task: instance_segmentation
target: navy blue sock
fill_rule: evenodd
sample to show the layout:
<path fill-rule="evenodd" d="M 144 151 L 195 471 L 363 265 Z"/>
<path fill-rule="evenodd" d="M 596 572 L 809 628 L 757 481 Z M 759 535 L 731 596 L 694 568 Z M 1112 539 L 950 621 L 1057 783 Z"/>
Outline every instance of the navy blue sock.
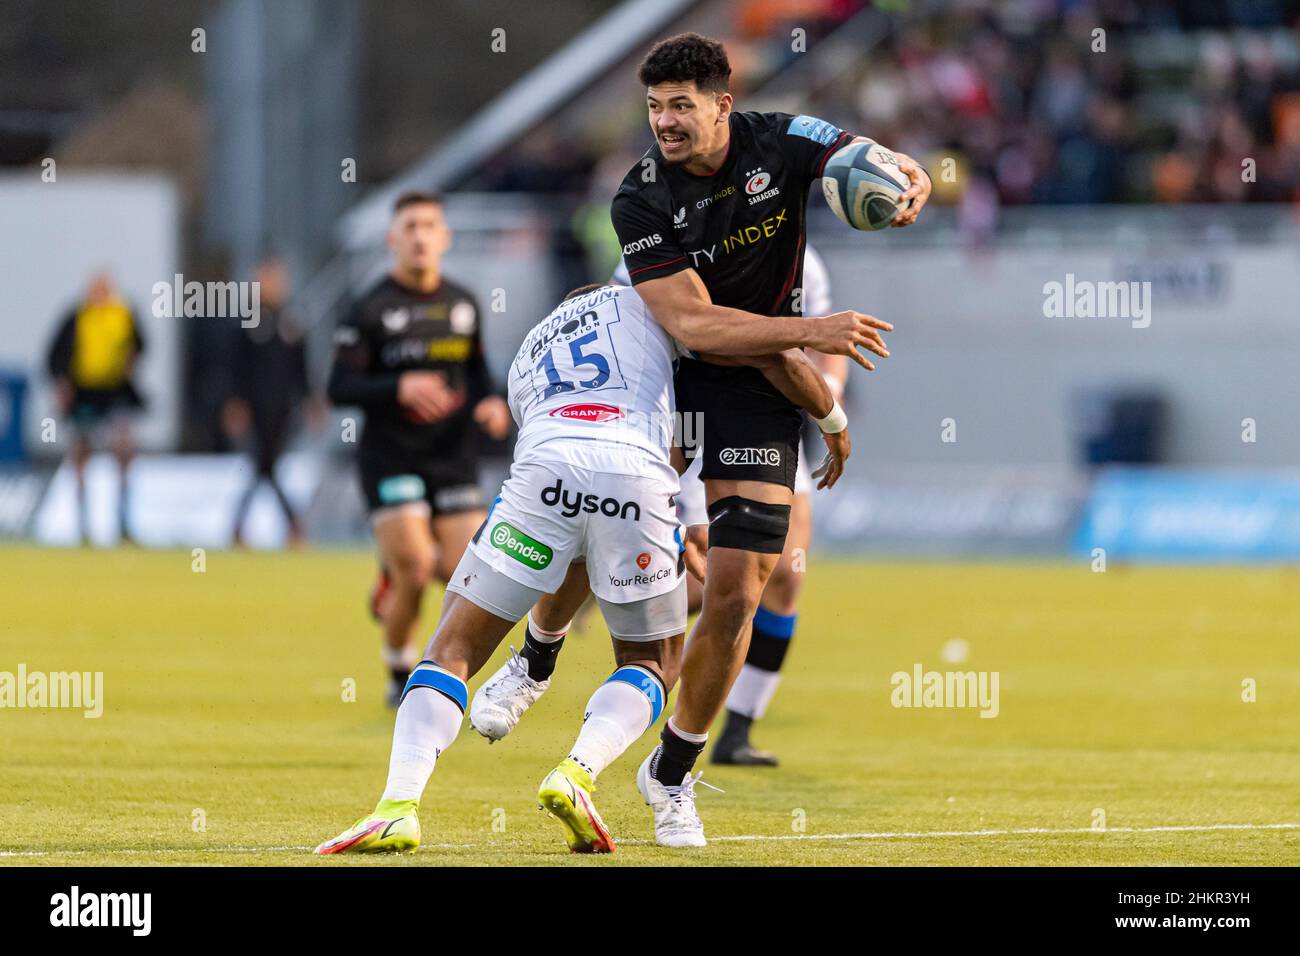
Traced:
<path fill-rule="evenodd" d="M 705 747 L 705 742 L 695 743 L 685 740 L 674 733 L 666 722 L 661 732 L 661 744 L 658 755 L 649 768 L 651 776 L 666 786 L 678 786 L 691 771 L 697 759 Z"/>
<path fill-rule="evenodd" d="M 524 646 L 520 656 L 527 662 L 529 677 L 536 681 L 548 680 L 553 673 L 558 655 L 564 641 L 564 637 L 549 643 L 538 641 L 533 635 L 530 628 L 526 628 Z"/>

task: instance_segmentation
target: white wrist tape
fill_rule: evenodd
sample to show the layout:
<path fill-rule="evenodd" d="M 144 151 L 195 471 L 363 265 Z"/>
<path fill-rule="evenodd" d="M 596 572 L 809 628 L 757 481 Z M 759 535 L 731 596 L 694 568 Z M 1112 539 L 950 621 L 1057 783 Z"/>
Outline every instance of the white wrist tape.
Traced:
<path fill-rule="evenodd" d="M 824 417 L 815 421 L 822 433 L 831 434 L 841 432 L 847 428 L 848 422 L 847 417 L 838 401 L 834 401 L 831 411 Z"/>

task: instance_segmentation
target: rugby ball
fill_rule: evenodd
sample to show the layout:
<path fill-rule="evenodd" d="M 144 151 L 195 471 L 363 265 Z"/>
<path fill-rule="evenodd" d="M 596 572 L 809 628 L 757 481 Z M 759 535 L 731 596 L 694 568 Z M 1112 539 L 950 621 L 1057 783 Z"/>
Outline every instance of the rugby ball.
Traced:
<path fill-rule="evenodd" d="M 887 227 L 891 224 L 901 205 L 901 195 L 910 185 L 909 178 L 900 171 L 894 153 L 877 143 L 866 141 L 851 143 L 836 151 L 825 164 L 822 179 L 822 188 L 827 203 L 838 218 L 855 229 L 873 231 Z"/>

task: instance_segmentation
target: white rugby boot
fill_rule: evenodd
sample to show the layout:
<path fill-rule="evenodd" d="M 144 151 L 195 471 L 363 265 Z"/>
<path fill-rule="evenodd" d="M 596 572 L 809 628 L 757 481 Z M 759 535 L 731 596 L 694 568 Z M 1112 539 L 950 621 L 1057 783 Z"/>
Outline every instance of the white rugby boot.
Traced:
<path fill-rule="evenodd" d="M 695 807 L 694 785 L 701 782 L 702 771 L 693 775 L 687 774 L 680 786 L 666 786 L 651 775 L 650 766 L 660 748 L 656 747 L 640 766 L 637 775 L 637 786 L 646 803 L 651 807 L 654 815 L 655 839 L 657 844 L 670 847 L 698 847 L 706 845 L 703 826 Z M 703 783 L 707 787 L 722 792 L 719 788 Z"/>
<path fill-rule="evenodd" d="M 469 720 L 473 728 L 491 742 L 502 739 L 512 731 L 528 708 L 537 701 L 550 685 L 550 680 L 536 681 L 529 677 L 527 664 L 511 645 L 511 658 L 479 688 L 472 701 L 469 713 Z"/>

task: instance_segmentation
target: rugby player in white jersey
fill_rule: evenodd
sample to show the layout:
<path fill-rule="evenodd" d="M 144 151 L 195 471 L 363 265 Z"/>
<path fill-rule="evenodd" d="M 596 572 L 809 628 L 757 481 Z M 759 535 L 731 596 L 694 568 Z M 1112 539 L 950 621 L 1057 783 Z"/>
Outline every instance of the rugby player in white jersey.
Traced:
<path fill-rule="evenodd" d="M 439 757 L 456 738 L 468 703 L 467 680 L 481 669 L 510 629 L 547 595 L 565 590 L 566 579 L 586 562 L 593 591 L 614 640 L 619 666 L 587 703 L 585 722 L 569 755 L 543 780 L 538 800 L 561 821 L 569 848 L 576 852 L 610 852 L 614 845 L 591 800 L 595 778 L 655 721 L 674 682 L 686 623 L 684 546 L 673 503 L 680 486 L 670 458 L 673 412 L 672 363 L 678 351 L 670 332 L 688 349 L 754 358 L 774 385 L 822 420 L 830 416 L 823 381 L 798 348 L 850 355 L 866 367 L 858 346 L 885 353 L 877 330 L 889 325 L 852 311 L 818 318 L 758 317 L 747 323 L 701 321 L 657 324 L 635 291 L 608 286 L 577 290 L 525 337 L 510 370 L 510 406 L 520 430 L 510 475 L 448 584 L 440 619 L 423 660 L 411 674 L 398 708 L 387 785 L 373 812 L 315 850 L 319 853 L 413 851 L 420 842 L 418 803 Z M 656 841 L 693 840 L 700 827 L 691 801 L 654 801 L 642 790 L 655 812 Z M 825 436 L 832 456 L 824 482 L 836 481 L 850 450 L 846 429 Z"/>
<path fill-rule="evenodd" d="M 812 534 L 812 493 L 814 485 L 806 441 L 801 444 L 788 531 L 782 555 L 765 587 L 754 617 L 752 637 L 742 668 L 726 699 L 724 726 L 710 757 L 713 764 L 776 766 L 776 755 L 752 745 L 749 735 L 752 725 L 763 717 L 776 690 L 796 626 L 797 612 Z M 546 688 L 571 618 L 565 615 L 571 599 L 551 602 L 551 621 L 538 612 L 536 621 L 531 620 L 522 660 L 508 662 L 477 692 L 469 715 L 473 726 L 492 741 L 505 737 Z M 685 529 L 689 552 L 702 554 L 707 551 L 708 521 L 705 485 L 700 477 L 702 458 L 696 457 L 682 476 L 676 512 Z M 832 298 L 829 274 L 818 252 L 810 245 L 806 246 L 801 287 L 803 311 L 811 316 L 830 313 Z M 842 397 L 849 372 L 847 355 L 810 354 L 836 401 Z M 688 615 L 699 611 L 703 599 L 702 575 L 688 579 Z M 623 287 L 632 285 L 625 261 L 621 260 L 610 281 Z"/>

